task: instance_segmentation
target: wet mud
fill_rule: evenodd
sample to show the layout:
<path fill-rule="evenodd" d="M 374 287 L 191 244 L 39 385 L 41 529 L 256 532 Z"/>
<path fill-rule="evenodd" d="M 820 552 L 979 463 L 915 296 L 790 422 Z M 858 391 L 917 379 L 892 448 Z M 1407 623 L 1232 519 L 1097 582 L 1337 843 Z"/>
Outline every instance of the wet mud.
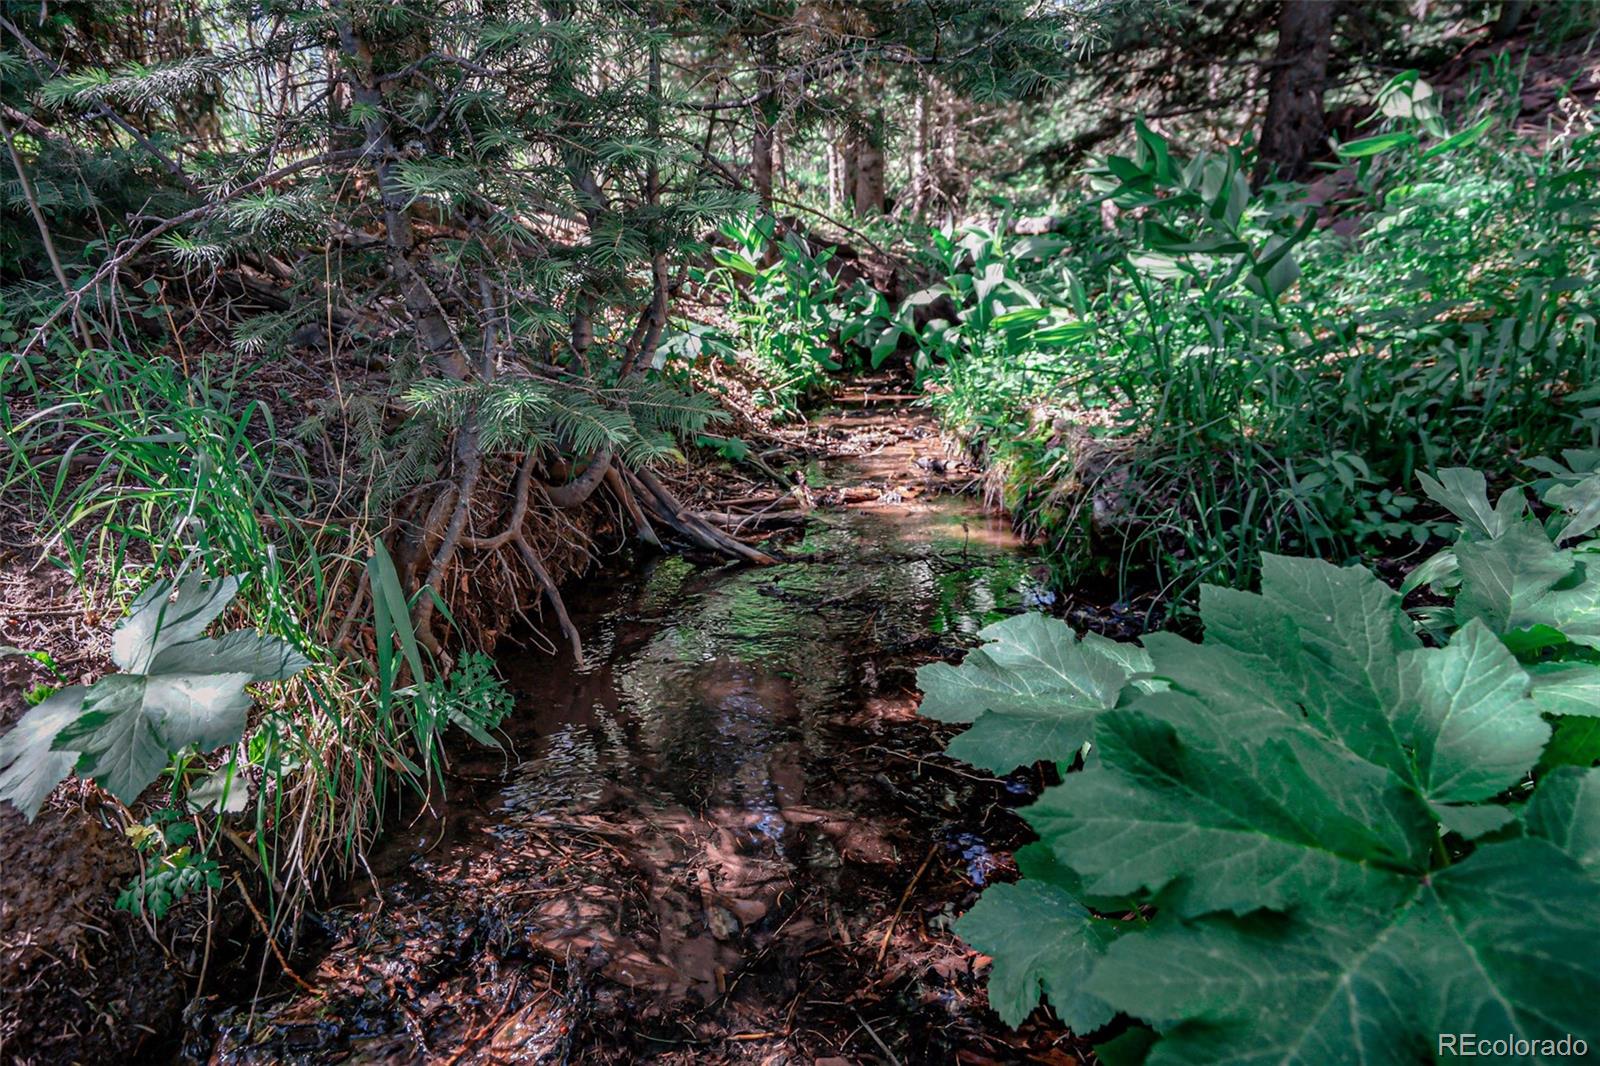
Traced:
<path fill-rule="evenodd" d="M 1003 520 L 984 515 L 971 497 L 948 493 L 946 461 L 925 423 L 867 409 L 837 415 L 834 428 L 851 446 L 808 469 L 809 488 L 820 500 L 846 485 L 855 504 L 819 507 L 781 566 L 700 568 L 676 557 L 657 558 L 635 574 L 590 582 L 567 597 L 587 649 L 582 665 L 510 649 L 500 660 L 519 702 L 499 752 L 480 748 L 454 756 L 446 805 L 397 830 L 348 899 L 323 914 L 323 945 L 294 961 L 307 989 L 285 979 L 270 958 L 244 986 L 193 1011 L 180 1060 L 221 1063 L 477 1063 L 604 1062 L 897 1063 L 1078 1062 L 1059 1030 L 1007 1031 L 985 1007 L 982 962 L 948 930 L 985 882 L 1007 874 L 1025 831 L 1012 813 L 1040 784 L 1030 772 L 998 780 L 942 757 L 943 728 L 915 716 L 914 668 L 969 647 L 981 626 L 1019 608 L 1030 587 L 1030 561 Z"/>

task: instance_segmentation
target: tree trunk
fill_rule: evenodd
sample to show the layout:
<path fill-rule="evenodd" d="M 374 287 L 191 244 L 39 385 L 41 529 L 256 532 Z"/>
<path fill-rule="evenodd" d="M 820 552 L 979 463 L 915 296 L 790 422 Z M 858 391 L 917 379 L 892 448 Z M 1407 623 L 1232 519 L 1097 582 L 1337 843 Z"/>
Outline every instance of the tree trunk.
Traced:
<path fill-rule="evenodd" d="M 765 124 L 764 120 L 757 117 L 752 142 L 751 165 L 751 180 L 764 211 L 770 212 L 772 208 L 773 184 L 773 144 L 771 128 Z"/>
<path fill-rule="evenodd" d="M 868 128 L 858 142 L 857 155 L 857 170 L 853 201 L 856 215 L 883 214 L 885 209 L 885 168 L 884 141 L 885 123 L 883 114 L 880 110 L 873 113 Z"/>
<path fill-rule="evenodd" d="M 910 217 L 921 219 L 928 196 L 929 172 L 928 161 L 930 137 L 929 106 L 926 92 L 918 92 L 914 107 L 914 137 L 912 154 L 910 162 L 910 175 L 906 196 L 910 202 L 899 206 Z"/>
<path fill-rule="evenodd" d="M 843 182 L 844 160 L 838 134 L 830 124 L 826 146 L 827 176 L 827 201 L 830 212 L 837 212 L 844 201 Z"/>
<path fill-rule="evenodd" d="M 1325 0 L 1283 0 L 1278 27 L 1278 39 L 1261 136 L 1256 174 L 1257 181 L 1273 176 L 1292 178 L 1303 174 L 1309 161 L 1320 152 L 1325 138 L 1323 101 L 1330 45 L 1334 4 Z"/>
<path fill-rule="evenodd" d="M 1491 40 L 1495 42 L 1503 41 L 1514 35 L 1523 20 L 1527 7 L 1525 0 L 1504 0 L 1497 17 L 1491 28 Z"/>
<path fill-rule="evenodd" d="M 751 178 L 764 210 L 770 212 L 772 208 L 773 185 L 774 123 L 779 111 L 779 102 L 775 99 L 774 90 L 778 59 L 776 38 L 769 34 L 761 39 L 759 47 L 760 65 L 758 72 L 758 86 L 761 95 L 754 109 L 754 125 L 751 160 Z"/>
<path fill-rule="evenodd" d="M 948 94 L 943 95 L 943 105 L 945 112 L 939 154 L 941 165 L 939 172 L 940 187 L 938 191 L 943 204 L 943 214 L 946 223 L 953 228 L 957 220 L 957 197 L 960 187 L 956 177 L 961 173 L 958 164 L 960 156 L 959 146 L 958 99 Z"/>
<path fill-rule="evenodd" d="M 859 147 L 856 135 L 852 132 L 846 132 L 843 136 L 839 147 L 840 161 L 840 205 L 849 207 L 853 213 L 855 206 L 856 187 L 858 179 Z"/>

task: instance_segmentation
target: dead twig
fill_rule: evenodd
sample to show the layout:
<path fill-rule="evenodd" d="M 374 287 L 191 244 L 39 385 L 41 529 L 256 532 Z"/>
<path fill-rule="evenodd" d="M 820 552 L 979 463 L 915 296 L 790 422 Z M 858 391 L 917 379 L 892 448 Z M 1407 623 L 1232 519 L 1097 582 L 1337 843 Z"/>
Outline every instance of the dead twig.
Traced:
<path fill-rule="evenodd" d="M 940 844 L 936 843 L 930 847 L 926 856 L 905 889 L 883 937 L 874 962 L 874 967 L 881 967 L 887 951 L 894 930 L 918 883 L 937 852 Z"/>
<path fill-rule="evenodd" d="M 269 948 L 279 963 L 284 973 L 290 978 L 303 990 L 315 994 L 316 988 L 299 976 L 283 955 L 269 925 L 251 898 L 241 878 L 235 873 L 234 880 L 248 909 L 258 924 Z"/>

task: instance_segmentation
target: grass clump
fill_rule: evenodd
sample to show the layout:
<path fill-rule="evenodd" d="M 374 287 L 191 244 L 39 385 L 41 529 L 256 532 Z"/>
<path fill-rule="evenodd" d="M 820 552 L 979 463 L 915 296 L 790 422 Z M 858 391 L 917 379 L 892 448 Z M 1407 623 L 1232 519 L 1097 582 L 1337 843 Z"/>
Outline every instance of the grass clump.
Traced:
<path fill-rule="evenodd" d="M 334 478 L 281 428 L 268 390 L 246 390 L 249 374 L 219 372 L 203 362 L 187 368 L 168 356 L 111 349 L 80 349 L 62 337 L 34 375 L 10 379 L 0 483 L 8 503 L 41 524 L 35 538 L 47 560 L 67 571 L 91 612 L 118 614 L 172 571 L 226 578 L 231 594 L 219 624 L 271 633 L 306 668 L 260 690 L 242 732 L 229 729 L 226 742 L 161 749 L 160 787 L 144 790 L 145 777 L 119 788 L 128 834 L 148 857 L 144 872 L 123 894 L 120 905 L 160 916 L 191 887 L 216 887 L 216 853 L 226 835 L 249 844 L 276 913 L 293 914 L 321 886 L 353 868 L 400 797 L 425 795 L 439 779 L 441 734 L 452 723 L 489 743 L 508 700 L 481 655 L 467 655 L 454 667 L 417 646 L 405 600 L 381 581 L 372 584 L 364 609 L 347 597 L 383 552 L 379 525 L 346 508 L 349 495 L 366 492 L 356 477 Z M 23 806 L 37 810 L 42 793 Z"/>

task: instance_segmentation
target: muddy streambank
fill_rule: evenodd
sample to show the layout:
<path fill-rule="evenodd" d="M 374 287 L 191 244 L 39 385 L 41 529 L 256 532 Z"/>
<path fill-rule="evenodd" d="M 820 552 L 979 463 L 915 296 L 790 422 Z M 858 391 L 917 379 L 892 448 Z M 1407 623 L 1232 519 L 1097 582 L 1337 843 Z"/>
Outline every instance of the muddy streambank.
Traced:
<path fill-rule="evenodd" d="M 947 928 L 990 878 L 1003 875 L 1024 831 L 1011 811 L 1039 784 L 1026 775 L 999 781 L 943 758 L 941 728 L 915 716 L 915 666 L 969 647 L 978 628 L 1017 607 L 1030 564 L 1003 520 L 983 515 L 972 498 L 940 492 L 947 473 L 937 437 L 922 420 L 860 408 L 835 419 L 864 454 L 814 462 L 806 479 L 820 499 L 844 485 L 860 503 L 819 508 L 781 566 L 699 568 L 677 557 L 656 558 L 636 574 L 587 582 L 567 599 L 586 646 L 584 665 L 512 650 L 500 660 L 519 700 L 501 751 L 477 749 L 453 760 L 447 806 L 397 831 L 344 902 L 324 913 L 323 948 L 294 961 L 304 986 L 287 981 L 270 958 L 253 1006 L 251 981 L 192 1010 L 179 1061 L 247 1064 L 289 1062 L 943 1062 L 1076 1061 L 1055 1032 L 1010 1033 L 985 1008 L 979 961 Z"/>

